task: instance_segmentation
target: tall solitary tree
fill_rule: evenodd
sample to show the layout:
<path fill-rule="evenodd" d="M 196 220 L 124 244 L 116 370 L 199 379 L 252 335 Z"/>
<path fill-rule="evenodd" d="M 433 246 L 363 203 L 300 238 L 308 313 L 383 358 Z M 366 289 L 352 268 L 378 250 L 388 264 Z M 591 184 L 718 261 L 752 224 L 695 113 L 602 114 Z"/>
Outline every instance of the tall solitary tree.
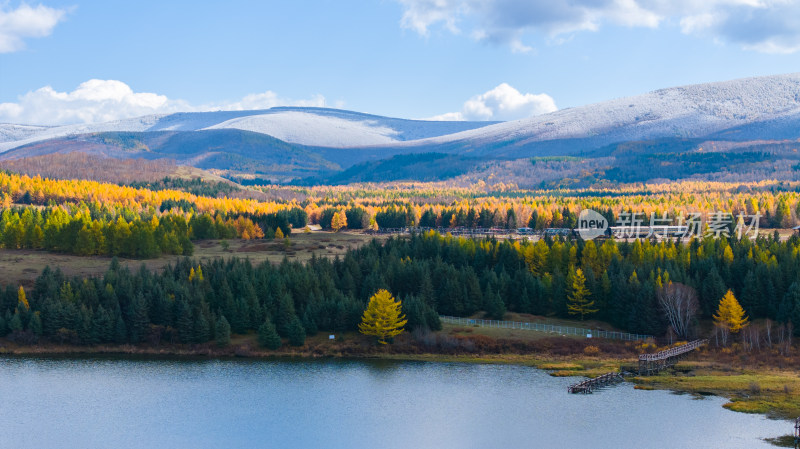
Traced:
<path fill-rule="evenodd" d="M 567 309 L 570 315 L 580 315 L 580 319 L 584 320 L 585 316 L 598 312 L 598 309 L 594 308 L 596 302 L 588 299 L 591 293 L 586 286 L 586 281 L 582 270 L 579 268 L 572 273 L 572 281 L 569 287 L 570 291 L 568 297 Z"/>
<path fill-rule="evenodd" d="M 387 344 L 387 340 L 403 332 L 403 328 L 407 322 L 406 318 L 401 312 L 401 301 L 395 302 L 393 296 L 387 290 L 381 289 L 371 297 L 368 305 L 362 317 L 362 321 L 359 325 L 359 329 L 362 334 L 376 336 L 380 344 Z"/>
<path fill-rule="evenodd" d="M 713 317 L 716 323 L 721 326 L 725 326 L 731 333 L 736 333 L 748 325 L 749 318 L 746 315 L 744 310 L 739 303 L 730 289 L 719 302 L 717 313 Z"/>

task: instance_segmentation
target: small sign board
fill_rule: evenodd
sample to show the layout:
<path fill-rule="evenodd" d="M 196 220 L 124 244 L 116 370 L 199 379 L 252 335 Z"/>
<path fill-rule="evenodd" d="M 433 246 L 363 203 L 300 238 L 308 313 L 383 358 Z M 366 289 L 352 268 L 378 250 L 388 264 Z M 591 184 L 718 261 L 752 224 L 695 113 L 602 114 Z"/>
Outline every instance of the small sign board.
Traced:
<path fill-rule="evenodd" d="M 329 340 L 335 340 L 335 336 L 334 334 L 330 334 L 329 336 Z"/>
<path fill-rule="evenodd" d="M 592 334 L 590 333 L 588 333 L 586 337 L 587 338 L 592 338 Z"/>

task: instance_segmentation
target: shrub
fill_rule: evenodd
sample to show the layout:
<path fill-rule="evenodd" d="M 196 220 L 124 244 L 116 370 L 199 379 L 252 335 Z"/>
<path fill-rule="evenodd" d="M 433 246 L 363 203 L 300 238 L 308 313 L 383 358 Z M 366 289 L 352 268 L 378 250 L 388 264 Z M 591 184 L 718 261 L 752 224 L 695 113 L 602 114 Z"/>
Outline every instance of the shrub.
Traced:
<path fill-rule="evenodd" d="M 585 355 L 594 356 L 594 355 L 598 355 L 600 352 L 600 348 L 597 348 L 599 347 L 592 345 L 590 345 L 585 347 L 583 351 Z"/>

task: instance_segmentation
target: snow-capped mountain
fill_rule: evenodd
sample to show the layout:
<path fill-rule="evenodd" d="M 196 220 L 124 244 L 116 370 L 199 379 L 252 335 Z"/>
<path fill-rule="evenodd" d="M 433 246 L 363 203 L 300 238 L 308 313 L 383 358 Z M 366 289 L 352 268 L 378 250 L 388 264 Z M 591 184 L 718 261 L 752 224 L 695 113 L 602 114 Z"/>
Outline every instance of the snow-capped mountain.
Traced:
<path fill-rule="evenodd" d="M 0 152 L 37 142 L 86 134 L 115 132 L 195 131 L 217 129 L 235 129 L 265 134 L 287 142 L 303 145 L 338 148 L 383 145 L 418 139 L 440 136 L 491 125 L 494 122 L 459 122 L 410 120 L 391 118 L 335 109 L 315 108 L 278 107 L 266 110 L 177 113 L 165 115 L 154 115 L 96 124 L 84 124 L 46 127 L 0 124 Z"/>
<path fill-rule="evenodd" d="M 707 141 L 730 141 L 710 148 L 755 148 L 761 145 L 788 145 L 800 138 L 800 73 L 660 89 L 643 95 L 613 100 L 504 123 L 407 120 L 325 108 L 280 107 L 266 110 L 201 112 L 153 115 L 104 123 L 47 127 L 0 124 L 0 159 L 16 159 L 79 151 L 106 157 L 159 159 L 168 158 L 182 164 L 237 174 L 260 173 L 279 180 L 338 173 L 360 164 L 352 178 L 357 179 L 374 168 L 371 164 L 397 156 L 404 156 L 380 168 L 389 174 L 405 163 L 407 173 L 417 173 L 434 166 L 443 177 L 453 165 L 472 166 L 483 161 L 554 155 L 580 155 L 591 158 L 612 156 L 620 144 L 636 143 L 641 152 L 691 152 L 699 149 Z M 792 154 L 782 165 L 795 167 L 795 149 L 782 148 Z M 435 153 L 452 158 L 431 157 L 419 153 Z M 720 162 L 707 171 L 726 166 Z"/>
<path fill-rule="evenodd" d="M 503 144 L 515 148 L 522 148 L 544 142 L 570 141 L 576 149 L 585 150 L 619 142 L 677 137 L 684 138 L 705 138 L 734 128 L 742 131 L 731 137 L 740 140 L 770 137 L 760 134 L 761 123 L 768 127 L 773 122 L 780 122 L 799 133 L 800 115 L 800 73 L 793 74 L 751 78 L 663 89 L 638 96 L 623 98 L 580 107 L 566 109 L 526 119 L 503 123 L 453 134 L 403 143 L 403 147 L 467 146 L 471 148 L 492 150 Z"/>
<path fill-rule="evenodd" d="M 453 148 L 467 146 L 481 155 L 499 147 L 524 148 L 536 143 L 570 140 L 582 149 L 595 148 L 617 142 L 672 137 L 700 138 L 734 128 L 750 130 L 737 137 L 747 138 L 759 129 L 747 125 L 776 120 L 790 121 L 790 128 L 800 114 L 800 73 L 796 73 L 662 89 L 642 95 L 562 110 L 526 119 L 503 123 L 426 121 L 391 118 L 340 110 L 320 108 L 283 107 L 254 111 L 223 111 L 154 115 L 103 123 L 49 127 L 0 124 L 0 152 L 39 141 L 93 133 L 112 132 L 195 131 L 214 129 L 235 129 L 266 134 L 286 142 L 309 146 L 338 148 L 381 147 L 406 148 L 410 151 L 443 146 Z"/>

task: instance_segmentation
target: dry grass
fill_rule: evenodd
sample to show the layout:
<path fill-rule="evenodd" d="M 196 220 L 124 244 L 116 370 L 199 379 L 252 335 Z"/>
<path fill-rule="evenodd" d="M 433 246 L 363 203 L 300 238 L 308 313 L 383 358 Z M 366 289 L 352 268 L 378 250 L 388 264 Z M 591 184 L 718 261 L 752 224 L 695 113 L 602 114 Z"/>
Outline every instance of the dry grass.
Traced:
<path fill-rule="evenodd" d="M 468 327 L 443 323 L 443 332 L 453 336 L 465 336 L 482 335 L 497 339 L 507 339 L 523 341 L 534 341 L 549 338 L 553 338 L 555 334 L 528 330 L 478 327 Z M 585 340 L 584 337 L 570 335 L 561 337 L 567 339 L 574 339 Z"/>
<path fill-rule="evenodd" d="M 331 258 L 344 255 L 348 249 L 360 247 L 368 243 L 373 237 L 355 233 L 308 233 L 296 232 L 289 240 L 288 246 L 282 241 L 270 241 L 226 240 L 227 245 L 221 240 L 196 241 L 193 258 L 203 261 L 230 257 L 248 258 L 255 264 L 267 261 L 271 263 L 279 263 L 284 259 L 305 262 L 313 256 Z M 42 251 L 0 249 L 0 272 L 3 276 L 0 283 L 30 286 L 41 273 L 44 267 L 59 268 L 68 276 L 79 276 L 83 277 L 100 275 L 108 269 L 111 258 L 103 256 L 86 257 L 53 253 Z M 143 264 L 150 270 L 159 270 L 168 264 L 174 264 L 181 256 L 166 255 L 156 259 L 140 260 L 119 258 L 122 264 L 136 270 Z"/>

